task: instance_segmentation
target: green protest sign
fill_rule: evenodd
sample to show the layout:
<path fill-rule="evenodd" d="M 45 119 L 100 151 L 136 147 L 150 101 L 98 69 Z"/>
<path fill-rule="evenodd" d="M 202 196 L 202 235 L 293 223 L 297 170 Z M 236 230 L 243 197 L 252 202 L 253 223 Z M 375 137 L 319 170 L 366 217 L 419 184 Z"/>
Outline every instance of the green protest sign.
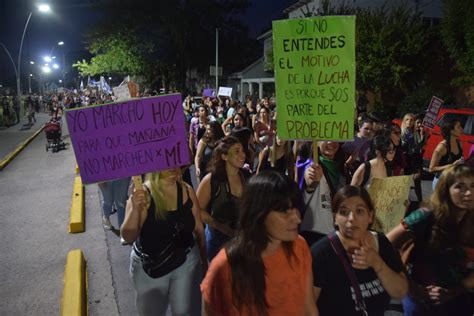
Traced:
<path fill-rule="evenodd" d="M 327 140 L 345 141 L 353 139 L 354 127 L 355 87 L 356 80 L 355 65 L 355 16 L 322 16 L 309 18 L 273 21 L 273 38 L 277 110 L 277 126 L 279 137 L 285 139 Z"/>

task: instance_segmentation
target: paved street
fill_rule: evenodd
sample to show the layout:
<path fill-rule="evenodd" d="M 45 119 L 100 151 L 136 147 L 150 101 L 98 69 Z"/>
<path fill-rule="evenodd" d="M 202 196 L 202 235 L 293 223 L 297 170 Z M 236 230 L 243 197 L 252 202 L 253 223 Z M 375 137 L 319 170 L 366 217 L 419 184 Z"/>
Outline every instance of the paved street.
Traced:
<path fill-rule="evenodd" d="M 65 150 L 55 153 L 45 151 L 45 137 L 43 132 L 25 148 L 0 174 L 0 201 L 1 227 L 0 234 L 2 258 L 0 262 L 0 297 L 0 315 L 57 315 L 60 311 L 63 283 L 64 268 L 67 254 L 70 250 L 78 248 L 82 249 L 86 258 L 89 278 L 89 309 L 91 315 L 117 315 L 118 311 L 108 255 L 106 237 L 102 226 L 96 198 L 96 186 L 86 187 L 86 232 L 81 234 L 68 234 L 67 229 L 75 167 L 75 159 L 71 149 Z M 2 131 L 0 135 L 0 149 L 11 142 L 12 134 Z M 67 142 L 67 129 L 63 128 L 64 133 Z"/>

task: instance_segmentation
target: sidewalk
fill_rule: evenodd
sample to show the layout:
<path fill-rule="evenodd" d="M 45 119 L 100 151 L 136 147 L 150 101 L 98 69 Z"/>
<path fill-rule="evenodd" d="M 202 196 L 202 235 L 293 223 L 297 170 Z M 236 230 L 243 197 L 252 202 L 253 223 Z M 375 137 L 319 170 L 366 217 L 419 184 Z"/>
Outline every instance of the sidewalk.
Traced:
<path fill-rule="evenodd" d="M 40 112 L 35 114 L 36 122 L 31 128 L 28 129 L 23 125 L 28 123 L 27 118 L 22 118 L 20 123 L 5 129 L 0 130 L 0 162 L 6 159 L 9 154 L 15 151 L 19 145 L 31 137 L 43 127 L 44 123 L 49 122 L 51 118 L 49 113 Z"/>

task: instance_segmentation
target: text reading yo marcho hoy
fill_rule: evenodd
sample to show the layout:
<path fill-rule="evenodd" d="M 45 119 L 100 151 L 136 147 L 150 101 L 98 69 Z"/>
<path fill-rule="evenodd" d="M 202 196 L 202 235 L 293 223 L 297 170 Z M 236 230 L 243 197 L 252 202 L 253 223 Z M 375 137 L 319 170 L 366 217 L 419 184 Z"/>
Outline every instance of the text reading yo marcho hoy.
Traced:
<path fill-rule="evenodd" d="M 171 95 L 153 98 L 131 100 L 126 102 L 103 105 L 68 111 L 66 115 L 69 130 L 76 158 L 82 178 L 84 184 L 121 178 L 159 170 L 168 169 L 189 163 L 189 154 L 187 147 L 183 114 L 181 110 L 181 95 Z"/>

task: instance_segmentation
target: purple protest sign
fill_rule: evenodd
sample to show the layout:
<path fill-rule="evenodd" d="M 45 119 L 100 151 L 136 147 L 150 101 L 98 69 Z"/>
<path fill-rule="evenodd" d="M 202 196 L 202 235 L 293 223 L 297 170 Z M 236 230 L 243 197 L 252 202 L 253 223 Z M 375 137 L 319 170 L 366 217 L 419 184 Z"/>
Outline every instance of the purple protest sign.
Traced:
<path fill-rule="evenodd" d="M 216 96 L 216 90 L 214 89 L 204 89 L 203 92 L 203 96 L 208 97 L 215 98 Z"/>
<path fill-rule="evenodd" d="M 87 184 L 133 176 L 160 170 L 168 169 L 188 164 L 190 160 L 186 138 L 185 121 L 182 109 L 182 100 L 180 94 L 169 95 L 149 98 L 133 99 L 128 101 L 70 110 L 66 111 L 67 124 L 83 184 Z"/>
<path fill-rule="evenodd" d="M 439 111 L 442 106 L 444 102 L 443 100 L 433 96 L 428 107 L 427 112 L 423 120 L 422 125 L 423 126 L 431 128 L 434 128 Z"/>

